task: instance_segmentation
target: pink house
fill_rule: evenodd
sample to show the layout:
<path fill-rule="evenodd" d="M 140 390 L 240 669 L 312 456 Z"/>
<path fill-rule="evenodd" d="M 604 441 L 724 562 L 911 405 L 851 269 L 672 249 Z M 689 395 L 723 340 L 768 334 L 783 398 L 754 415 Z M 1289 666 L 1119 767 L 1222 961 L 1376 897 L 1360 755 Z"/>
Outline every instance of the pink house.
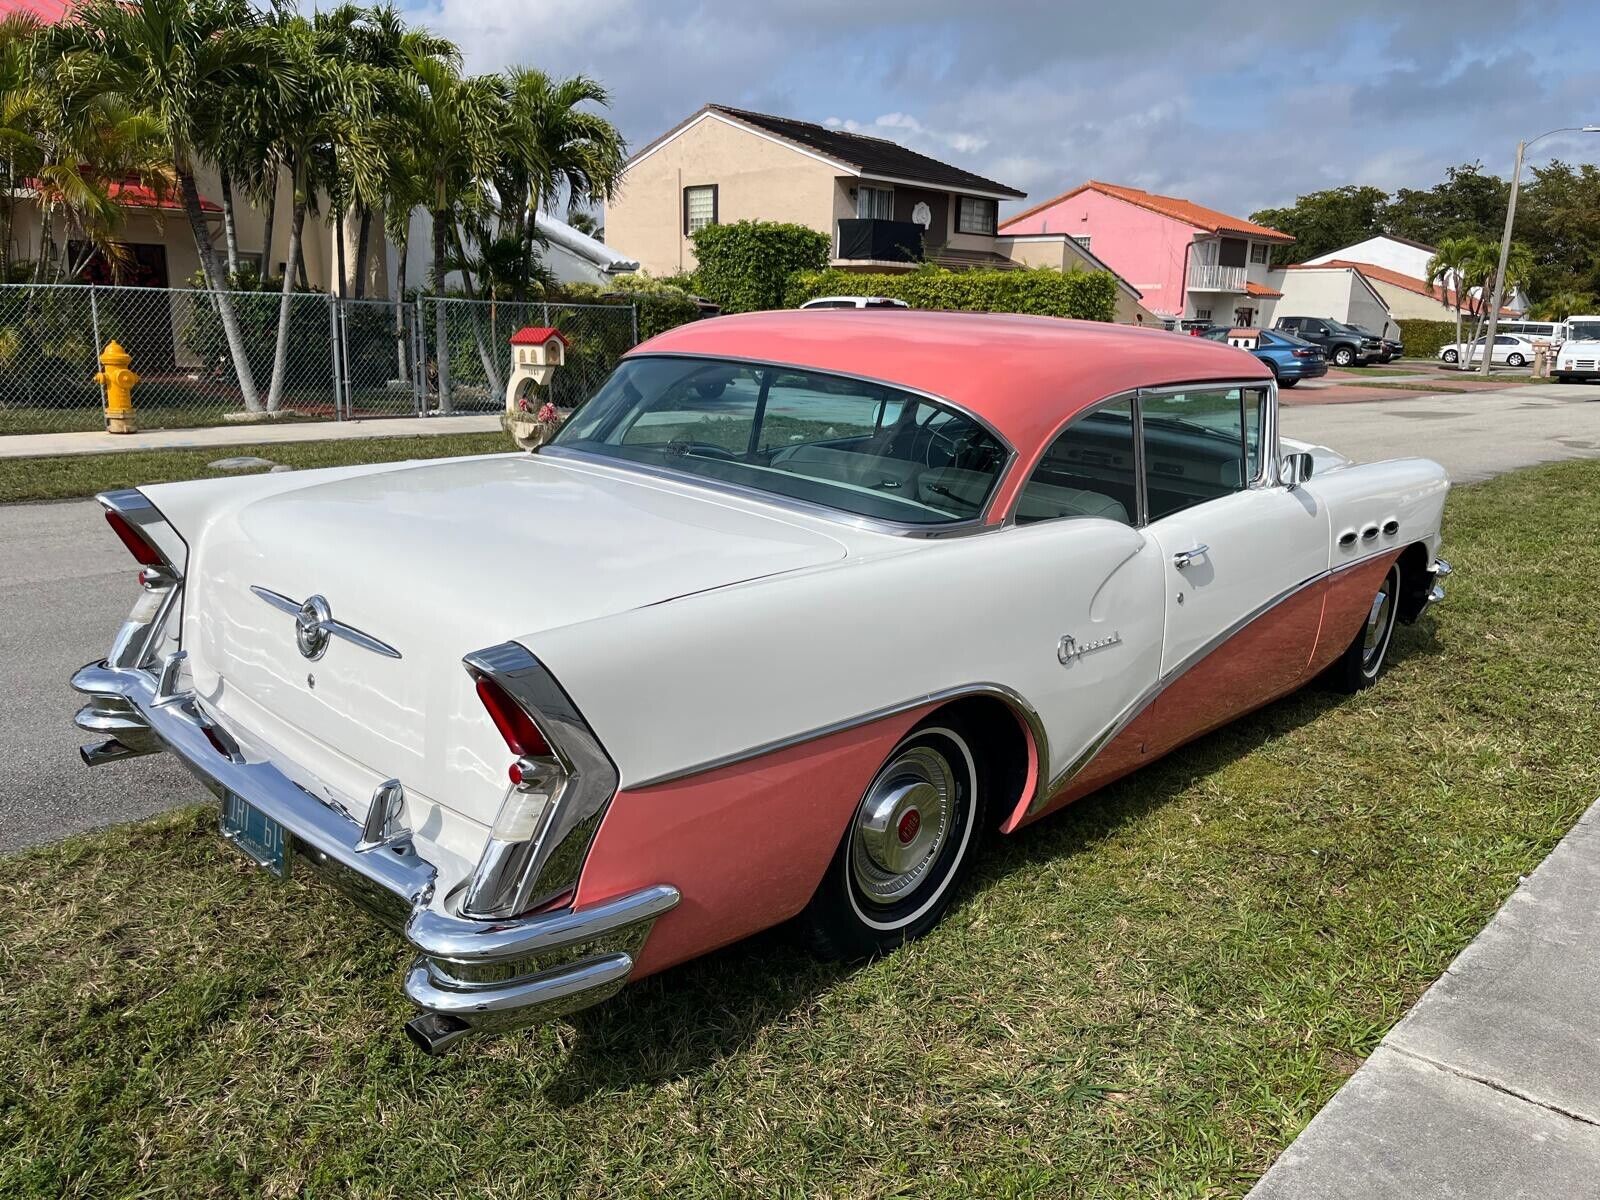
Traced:
<path fill-rule="evenodd" d="M 1178 198 L 1159 195 L 1139 189 L 1091 181 L 1013 216 L 999 227 L 1002 236 L 1066 234 L 1107 264 L 1143 294 L 1143 304 L 1174 324 L 1187 321 L 1254 326 L 1264 304 L 1282 295 L 1268 283 L 1272 246 L 1294 242 L 1288 234 Z"/>

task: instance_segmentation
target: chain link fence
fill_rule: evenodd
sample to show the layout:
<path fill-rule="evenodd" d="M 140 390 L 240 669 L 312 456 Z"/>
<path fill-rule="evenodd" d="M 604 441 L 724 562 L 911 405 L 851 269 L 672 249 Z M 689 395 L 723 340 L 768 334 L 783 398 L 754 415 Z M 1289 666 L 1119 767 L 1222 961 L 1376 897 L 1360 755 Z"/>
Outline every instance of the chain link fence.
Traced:
<path fill-rule="evenodd" d="M 637 337 L 637 318 L 632 305 L 580 305 L 423 298 L 413 301 L 339 299 L 316 293 L 238 292 L 109 286 L 0 284 L 0 434 L 104 429 L 102 389 L 94 382 L 100 351 L 114 339 L 127 351 L 141 380 L 133 395 L 140 429 L 219 425 L 257 411 L 278 411 L 287 419 L 343 419 L 500 411 L 510 368 L 509 336 L 524 325 L 555 325 L 570 341 L 566 366 L 553 378 L 549 397 L 566 408 L 591 395 Z M 236 360 L 226 328 L 231 318 L 244 363 Z M 281 321 L 288 325 L 279 357 Z"/>

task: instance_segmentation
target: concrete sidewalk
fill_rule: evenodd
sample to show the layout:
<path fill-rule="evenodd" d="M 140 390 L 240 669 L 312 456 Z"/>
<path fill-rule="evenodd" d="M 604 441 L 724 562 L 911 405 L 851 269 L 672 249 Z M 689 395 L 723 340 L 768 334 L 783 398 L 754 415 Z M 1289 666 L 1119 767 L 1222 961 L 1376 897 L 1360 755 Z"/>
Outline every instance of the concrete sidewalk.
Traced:
<path fill-rule="evenodd" d="M 250 423 L 188 429 L 162 430 L 119 435 L 102 432 L 78 432 L 0 436 L 0 458 L 94 454 L 123 451 L 218 447 L 330 440 L 419 436 L 493 431 L 499 428 L 499 413 L 463 415 L 366 419 L 350 421 L 297 421 Z"/>
<path fill-rule="evenodd" d="M 1600 806 L 1597 802 L 1343 1087 L 1249 1194 L 1255 1200 L 1412 1200 L 1419 1197 L 1504 1198 L 1590 1197 L 1600 1195 Z"/>

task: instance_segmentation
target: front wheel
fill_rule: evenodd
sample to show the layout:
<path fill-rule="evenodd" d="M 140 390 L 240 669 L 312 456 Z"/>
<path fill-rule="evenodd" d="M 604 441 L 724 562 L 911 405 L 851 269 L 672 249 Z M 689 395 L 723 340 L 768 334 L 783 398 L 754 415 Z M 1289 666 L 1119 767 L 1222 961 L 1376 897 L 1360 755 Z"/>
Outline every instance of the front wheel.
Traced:
<path fill-rule="evenodd" d="M 1373 600 L 1363 625 L 1346 651 L 1330 670 L 1330 680 L 1338 691 L 1354 693 L 1372 686 L 1383 672 L 1397 617 L 1401 578 L 1400 566 L 1396 562 L 1389 569 Z"/>
<path fill-rule="evenodd" d="M 1443 359 L 1446 363 L 1455 364 L 1459 362 L 1459 352 L 1453 350 L 1446 350 L 1443 355 Z"/>
<path fill-rule="evenodd" d="M 893 751 L 867 787 L 822 882 L 802 918 L 814 950 L 826 958 L 856 959 L 883 954 L 927 932 L 937 923 L 953 899 L 954 885 L 968 870 L 985 824 L 987 789 L 973 737 L 963 722 L 934 716 L 910 733 Z"/>
<path fill-rule="evenodd" d="M 1355 362 L 1355 352 L 1349 347 L 1341 346 L 1334 351 L 1332 358 L 1334 364 L 1340 367 L 1349 367 Z"/>

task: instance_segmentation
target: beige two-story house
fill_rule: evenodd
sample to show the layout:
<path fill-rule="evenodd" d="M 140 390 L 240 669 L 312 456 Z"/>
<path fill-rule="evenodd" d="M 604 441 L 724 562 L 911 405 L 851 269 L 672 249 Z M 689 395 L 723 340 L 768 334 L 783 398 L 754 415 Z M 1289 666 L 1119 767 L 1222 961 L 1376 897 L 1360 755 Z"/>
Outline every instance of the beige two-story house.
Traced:
<path fill-rule="evenodd" d="M 1024 192 L 884 139 L 812 123 L 718 105 L 708 105 L 639 150 L 628 163 L 617 197 L 605 206 L 606 243 L 623 249 L 651 275 L 672 275 L 695 268 L 692 234 L 704 225 L 749 220 L 790 222 L 815 229 L 829 236 L 833 266 L 864 271 L 907 271 L 924 261 L 956 269 L 1043 266 L 1059 269 L 1111 270 L 1066 234 L 1016 238 L 999 234 L 1000 203 L 1026 198 Z M 1118 320 L 1152 319 L 1139 305 L 1139 292 L 1119 278 Z"/>

